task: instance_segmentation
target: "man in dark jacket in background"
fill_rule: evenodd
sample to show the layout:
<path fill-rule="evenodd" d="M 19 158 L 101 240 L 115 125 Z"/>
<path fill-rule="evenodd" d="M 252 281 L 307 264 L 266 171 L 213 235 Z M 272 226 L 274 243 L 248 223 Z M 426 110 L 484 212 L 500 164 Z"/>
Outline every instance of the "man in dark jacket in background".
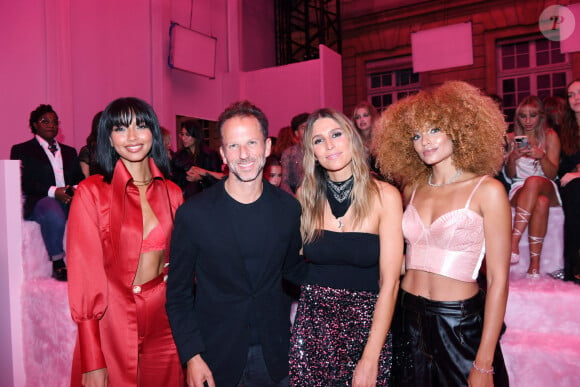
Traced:
<path fill-rule="evenodd" d="M 53 264 L 53 278 L 60 281 L 67 281 L 67 276 L 63 241 L 68 211 L 76 186 L 84 177 L 80 165 L 76 150 L 69 146 L 58 143 L 55 139 L 59 129 L 59 122 L 57 114 L 50 105 L 40 105 L 30 115 L 29 122 L 34 138 L 26 142 L 14 145 L 11 150 L 10 159 L 21 161 L 21 182 L 24 199 L 23 215 L 25 219 L 35 221 L 40 224 L 42 236 L 50 259 Z"/>

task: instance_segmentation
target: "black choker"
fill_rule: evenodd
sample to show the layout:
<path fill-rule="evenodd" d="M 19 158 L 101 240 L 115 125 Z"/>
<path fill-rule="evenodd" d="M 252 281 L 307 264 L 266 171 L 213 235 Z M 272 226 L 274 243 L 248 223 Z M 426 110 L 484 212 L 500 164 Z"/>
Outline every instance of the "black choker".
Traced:
<path fill-rule="evenodd" d="M 354 183 L 354 175 L 345 181 L 341 182 L 333 182 L 327 176 L 326 180 L 327 192 L 327 198 L 333 215 L 337 220 L 339 229 L 343 227 L 343 224 L 341 219 L 345 214 L 350 206 L 351 202 L 351 195 Z"/>

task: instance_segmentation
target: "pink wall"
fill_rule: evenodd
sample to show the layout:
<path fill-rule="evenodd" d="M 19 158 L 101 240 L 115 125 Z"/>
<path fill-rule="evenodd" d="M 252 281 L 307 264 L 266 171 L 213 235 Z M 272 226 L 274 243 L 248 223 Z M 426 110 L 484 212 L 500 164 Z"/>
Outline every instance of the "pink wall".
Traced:
<path fill-rule="evenodd" d="M 309 112 L 322 107 L 332 107 L 338 110 L 342 109 L 341 56 L 324 46 L 320 46 L 321 59 L 297 63 L 285 66 L 275 67 L 244 73 L 242 77 L 242 89 L 241 94 L 253 98 L 254 103 L 262 108 L 269 118 L 270 124 L 270 135 L 276 135 L 281 128 L 289 125 L 292 117 L 297 114 L 304 112 Z"/>
<path fill-rule="evenodd" d="M 8 158 L 11 144 L 30 138 L 30 131 L 28 127 L 28 115 L 35 106 L 47 100 L 46 61 L 46 43 L 44 7 L 40 6 L 36 0 L 25 0 L 16 2 L 0 1 L 0 52 L 2 52 L 2 61 L 0 61 L 0 105 L 2 109 L 4 122 L 3 129 L 3 139 L 0 145 L 0 159 Z"/>
<path fill-rule="evenodd" d="M 276 68 L 264 68 L 274 63 L 273 4 L 268 0 L 127 0 L 120 2 L 116 0 L 22 0 L 15 2 L 0 1 L 0 33 L 4 38 L 0 40 L 0 49 L 4 60 L 0 62 L 0 104 L 3 108 L 5 133 L 0 148 L 0 159 L 8 158 L 11 145 L 29 139 L 31 135 L 27 121 L 31 110 L 41 103 L 51 103 L 58 113 L 62 124 L 59 140 L 80 149 L 88 135 L 93 115 L 113 99 L 122 96 L 137 96 L 152 103 L 163 126 L 173 129 L 176 114 L 215 120 L 228 103 L 241 98 L 247 98 L 259 104 L 276 106 L 267 109 L 275 135 L 279 127 L 286 125 L 293 114 L 314 109 L 327 104 L 322 96 L 325 71 L 340 73 L 340 69 L 314 62 Z M 172 70 L 167 65 L 169 25 L 172 21 L 217 38 L 216 77 L 212 79 L 179 70 Z M 334 105 L 336 94 L 330 100 Z"/>
<path fill-rule="evenodd" d="M 342 81 L 342 56 L 334 51 L 324 46 L 319 46 L 321 69 L 321 75 L 319 80 L 321 96 L 320 97 L 321 107 L 331 107 L 340 111 L 343 107 L 343 96 L 342 92 L 343 88 Z"/>

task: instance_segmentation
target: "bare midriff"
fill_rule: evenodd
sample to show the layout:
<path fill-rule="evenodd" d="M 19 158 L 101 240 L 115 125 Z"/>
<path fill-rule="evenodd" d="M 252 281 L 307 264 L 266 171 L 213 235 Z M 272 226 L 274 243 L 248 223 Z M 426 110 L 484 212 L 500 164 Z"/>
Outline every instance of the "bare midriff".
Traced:
<path fill-rule="evenodd" d="M 447 277 L 441 275 L 418 270 L 408 270 L 405 275 L 401 284 L 402 289 L 411 294 L 435 301 L 458 301 L 468 299 L 472 297 L 478 293 L 479 289 L 477 282 L 469 282 L 461 281 Z"/>

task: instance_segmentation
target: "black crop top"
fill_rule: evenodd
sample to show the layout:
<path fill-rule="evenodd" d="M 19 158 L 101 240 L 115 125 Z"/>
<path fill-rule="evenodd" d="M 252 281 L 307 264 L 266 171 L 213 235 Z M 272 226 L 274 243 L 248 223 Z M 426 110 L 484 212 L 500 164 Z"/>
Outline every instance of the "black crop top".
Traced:
<path fill-rule="evenodd" d="M 320 237 L 314 241 L 304 245 L 304 254 L 309 262 L 308 276 L 305 283 L 334 288 L 373 292 L 378 294 L 379 286 L 379 237 L 375 234 L 356 232 L 336 232 L 324 230 Z"/>

